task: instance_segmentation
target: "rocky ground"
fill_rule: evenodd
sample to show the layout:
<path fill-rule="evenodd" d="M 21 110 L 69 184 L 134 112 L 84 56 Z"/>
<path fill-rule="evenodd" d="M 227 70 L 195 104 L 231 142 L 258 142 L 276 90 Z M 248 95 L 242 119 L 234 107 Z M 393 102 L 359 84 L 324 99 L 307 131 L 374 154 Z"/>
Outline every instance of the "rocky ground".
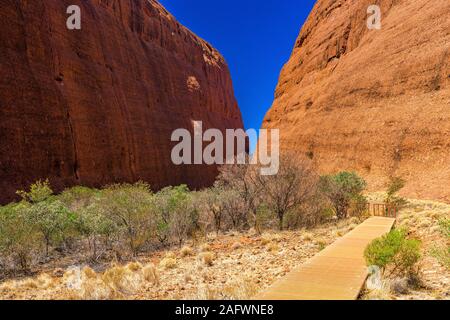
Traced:
<path fill-rule="evenodd" d="M 248 299 L 260 292 L 316 254 L 325 247 L 357 226 L 359 221 L 354 218 L 337 223 L 329 224 L 314 229 L 291 232 L 270 232 L 259 236 L 252 233 L 231 233 L 217 236 L 211 235 L 201 244 L 188 243 L 184 248 L 158 252 L 150 256 L 124 266 L 112 266 L 104 272 L 96 272 L 88 267 L 76 266 L 66 269 L 47 269 L 38 276 L 29 279 L 11 280 L 0 284 L 0 299 L 182 299 Z M 448 266 L 443 258 L 436 253 L 448 248 L 448 239 L 443 236 L 439 223 L 444 218 L 450 216 L 450 205 L 428 201 L 411 200 L 409 205 L 400 213 L 397 226 L 406 227 L 410 230 L 411 236 L 421 239 L 423 246 L 423 257 L 421 261 L 420 287 L 412 287 L 401 279 L 385 280 L 382 289 L 365 292 L 361 299 L 450 299 L 450 276 Z M 369 197 L 374 201 L 378 201 L 379 194 L 373 194 Z"/>
<path fill-rule="evenodd" d="M 325 225 L 316 229 L 291 232 L 282 232 L 266 233 L 262 235 L 233 233 L 217 236 L 211 235 L 207 241 L 196 246 L 192 244 L 181 249 L 156 253 L 152 256 L 139 260 L 140 265 L 129 265 L 115 270 L 121 279 L 113 281 L 120 294 L 110 292 L 98 278 L 105 278 L 91 269 L 80 270 L 76 268 L 70 268 L 66 270 L 57 269 L 33 278 L 5 282 L 0 287 L 0 299 L 94 299 L 98 298 L 157 299 L 247 299 L 264 289 L 313 256 L 328 245 L 357 226 L 358 221 L 354 218 L 334 224 Z"/>

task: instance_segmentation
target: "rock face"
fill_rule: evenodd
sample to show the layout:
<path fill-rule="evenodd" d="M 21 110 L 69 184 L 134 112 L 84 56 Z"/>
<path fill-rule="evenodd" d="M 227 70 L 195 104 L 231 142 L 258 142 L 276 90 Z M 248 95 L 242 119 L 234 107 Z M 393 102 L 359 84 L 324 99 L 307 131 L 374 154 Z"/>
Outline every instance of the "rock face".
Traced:
<path fill-rule="evenodd" d="M 219 53 L 180 24 L 157 1 L 131 0 L 70 0 L 46 1 L 0 0 L 0 202 L 12 201 L 16 189 L 24 188 L 37 179 L 50 178 L 52 185 L 58 190 L 76 184 L 98 187 L 109 183 L 145 180 L 155 188 L 186 183 L 193 187 L 201 187 L 211 184 L 217 172 L 217 167 L 176 166 L 171 163 L 171 150 L 175 143 L 170 142 L 172 132 L 179 127 L 193 130 L 193 121 L 203 121 L 203 128 L 233 129 L 243 127 L 241 115 L 236 102 L 227 65 Z M 68 30 L 66 25 L 68 6 L 76 4 L 81 8 L 81 30 Z"/>
<path fill-rule="evenodd" d="M 400 176 L 408 181 L 404 193 L 410 196 L 450 201 L 450 2 L 446 0 L 385 0 L 381 1 L 365 0 L 319 0 L 297 39 L 291 58 L 282 70 L 273 106 L 265 118 L 264 127 L 281 129 L 281 150 L 308 155 L 322 173 L 331 173 L 340 170 L 355 170 L 367 178 L 372 190 L 383 190 L 388 176 Z M 380 5 L 382 13 L 382 30 L 369 30 L 367 26 L 367 8 L 374 3 Z"/>

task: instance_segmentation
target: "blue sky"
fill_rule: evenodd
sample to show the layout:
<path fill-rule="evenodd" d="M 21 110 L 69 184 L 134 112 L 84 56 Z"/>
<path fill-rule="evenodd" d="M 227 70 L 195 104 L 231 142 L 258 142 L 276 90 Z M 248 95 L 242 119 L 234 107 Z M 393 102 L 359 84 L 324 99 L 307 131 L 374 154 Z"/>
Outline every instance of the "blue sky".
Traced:
<path fill-rule="evenodd" d="M 282 67 L 288 60 L 301 27 L 308 16 L 316 0 L 159 0 L 163 5 L 184 25 L 218 49 L 225 58 L 229 66 L 233 81 L 235 93 L 242 113 L 246 129 L 252 128 L 259 129 L 266 113 L 272 104 L 279 75 Z M 253 147 L 256 141 L 252 141 Z"/>

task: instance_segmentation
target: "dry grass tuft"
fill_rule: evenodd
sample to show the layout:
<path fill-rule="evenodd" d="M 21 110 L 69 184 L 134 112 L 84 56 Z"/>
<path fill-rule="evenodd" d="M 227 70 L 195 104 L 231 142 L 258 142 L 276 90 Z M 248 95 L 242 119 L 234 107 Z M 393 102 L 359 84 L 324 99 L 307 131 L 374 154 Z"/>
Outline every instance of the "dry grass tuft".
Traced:
<path fill-rule="evenodd" d="M 87 266 L 83 268 L 82 271 L 81 270 L 83 276 L 87 279 L 93 279 L 97 278 L 97 273 L 91 268 Z"/>
<path fill-rule="evenodd" d="M 143 267 L 142 272 L 144 279 L 148 282 L 155 284 L 159 284 L 159 278 L 156 267 L 152 264 L 148 264 Z"/>
<path fill-rule="evenodd" d="M 194 252 L 192 248 L 187 246 L 183 247 L 180 251 L 180 256 L 182 257 L 193 256 Z"/>
<path fill-rule="evenodd" d="M 137 273 L 131 269 L 127 266 L 125 267 L 119 266 L 115 266 L 105 271 L 101 278 L 102 281 L 119 297 L 126 295 L 132 294 L 138 291 L 141 286 L 143 281 L 143 277 L 140 268 Z"/>
<path fill-rule="evenodd" d="M 164 257 L 164 258 L 171 259 L 176 259 L 177 257 L 175 253 L 173 252 L 167 252 Z"/>
<path fill-rule="evenodd" d="M 159 265 L 161 267 L 165 269 L 173 269 L 177 267 L 177 260 L 173 258 L 165 258 L 163 259 L 162 259 Z"/>
<path fill-rule="evenodd" d="M 137 272 L 141 271 L 143 267 L 141 263 L 137 262 L 130 262 L 132 263 L 128 263 L 126 266 L 127 269 L 133 272 Z"/>
<path fill-rule="evenodd" d="M 214 262 L 215 258 L 214 254 L 210 252 L 203 252 L 198 255 L 198 259 L 204 264 L 207 266 L 212 266 Z"/>
<path fill-rule="evenodd" d="M 262 236 L 260 240 L 262 245 L 266 245 L 270 243 L 271 241 L 271 237 L 270 239 L 267 235 L 263 235 L 265 236 Z"/>
<path fill-rule="evenodd" d="M 302 236 L 302 240 L 305 241 L 312 241 L 313 239 L 313 235 L 311 233 L 307 232 Z"/>
<path fill-rule="evenodd" d="M 271 253 L 276 253 L 280 251 L 280 246 L 276 243 L 271 243 L 267 245 L 267 251 Z"/>
<path fill-rule="evenodd" d="M 225 286 L 222 291 L 222 295 L 223 295 L 222 299 L 239 300 L 248 300 L 252 298 L 259 292 L 260 288 L 255 282 L 249 279 L 238 279 Z"/>
<path fill-rule="evenodd" d="M 53 278 L 53 277 L 46 273 L 44 273 L 40 275 L 36 278 L 37 286 L 41 289 L 48 289 L 54 287 L 56 284 L 56 279 Z"/>

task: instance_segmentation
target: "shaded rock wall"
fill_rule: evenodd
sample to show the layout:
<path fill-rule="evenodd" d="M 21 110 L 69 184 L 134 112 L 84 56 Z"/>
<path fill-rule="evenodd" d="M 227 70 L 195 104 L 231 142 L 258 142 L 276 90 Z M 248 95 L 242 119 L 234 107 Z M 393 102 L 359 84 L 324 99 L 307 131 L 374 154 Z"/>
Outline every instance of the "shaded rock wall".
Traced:
<path fill-rule="evenodd" d="M 182 26 L 157 1 L 131 0 L 50 0 L 46 1 L 0 0 L 0 202 L 13 200 L 15 190 L 26 187 L 36 179 L 49 178 L 57 190 L 77 184 L 99 187 L 114 182 L 148 181 L 155 188 L 186 183 L 193 187 L 207 186 L 213 182 L 216 174 L 216 167 L 174 166 L 169 158 L 173 144 L 170 140 L 172 131 L 178 128 L 193 128 L 192 120 L 202 120 L 206 129 L 212 127 L 222 129 L 243 127 L 241 115 L 236 102 L 227 65 L 221 55 L 207 43 Z M 82 13 L 82 29 L 71 31 L 66 28 L 67 7 L 73 4 L 80 5 Z"/>

